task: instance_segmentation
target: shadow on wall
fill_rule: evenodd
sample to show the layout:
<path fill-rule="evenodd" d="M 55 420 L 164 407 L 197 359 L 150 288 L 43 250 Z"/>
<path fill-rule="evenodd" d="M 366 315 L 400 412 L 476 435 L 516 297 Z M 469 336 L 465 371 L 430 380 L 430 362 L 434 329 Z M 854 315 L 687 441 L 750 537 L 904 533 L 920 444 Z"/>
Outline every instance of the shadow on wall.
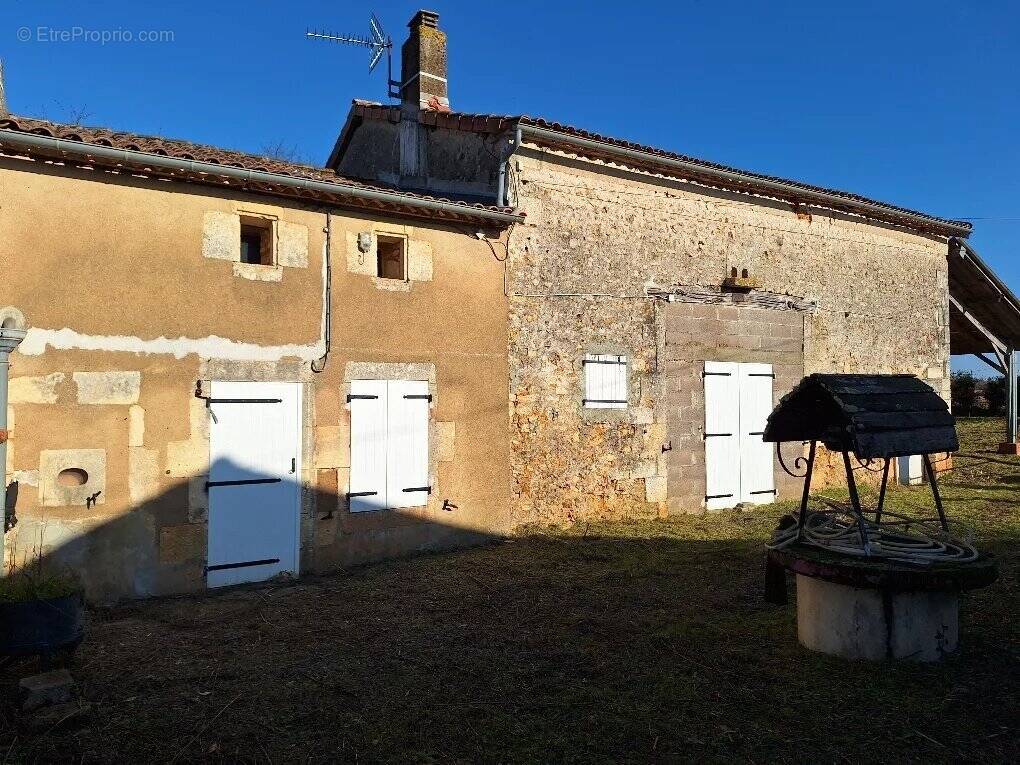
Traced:
<path fill-rule="evenodd" d="M 422 508 L 349 513 L 346 496 L 303 485 L 291 477 L 256 472 L 225 459 L 215 462 L 210 473 L 216 479 L 205 487 L 205 508 L 194 509 L 194 488 L 185 480 L 153 498 L 110 519 L 68 520 L 74 508 L 40 508 L 21 518 L 17 512 L 19 486 L 14 481 L 7 492 L 7 569 L 37 558 L 49 571 L 70 570 L 80 577 L 89 601 L 100 602 L 173 594 L 292 575 L 294 571 L 319 573 L 345 566 L 483 543 L 502 538 L 457 524 L 456 513 Z"/>

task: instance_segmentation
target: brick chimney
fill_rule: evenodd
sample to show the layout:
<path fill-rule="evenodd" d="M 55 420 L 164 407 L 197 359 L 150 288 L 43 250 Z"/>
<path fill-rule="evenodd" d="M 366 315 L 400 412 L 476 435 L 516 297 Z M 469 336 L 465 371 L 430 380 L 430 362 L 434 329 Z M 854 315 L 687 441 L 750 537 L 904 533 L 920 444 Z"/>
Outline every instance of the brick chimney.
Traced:
<path fill-rule="evenodd" d="M 446 34 L 438 29 L 438 13 L 427 10 L 419 10 L 409 22 L 410 34 L 401 51 L 401 99 L 405 109 L 431 109 L 449 111 L 447 79 L 447 43 Z"/>

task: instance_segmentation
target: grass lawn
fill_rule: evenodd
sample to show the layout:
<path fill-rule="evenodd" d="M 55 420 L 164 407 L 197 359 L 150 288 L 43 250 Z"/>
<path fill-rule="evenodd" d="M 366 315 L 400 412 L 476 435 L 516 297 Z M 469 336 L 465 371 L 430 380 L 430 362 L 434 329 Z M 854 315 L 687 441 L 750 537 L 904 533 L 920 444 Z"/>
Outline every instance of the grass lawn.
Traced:
<path fill-rule="evenodd" d="M 538 530 L 523 538 L 485 548 L 374 565 L 302 582 L 145 602 L 95 612 L 74 671 L 94 712 L 81 728 L 29 734 L 19 728 L 10 693 L 0 711 L 0 752 L 7 760 L 130 761 L 194 760 L 411 762 L 888 761 L 1020 760 L 1020 586 L 1020 459 L 993 454 L 1002 421 L 961 421 L 964 449 L 942 483 L 948 512 L 973 527 L 977 544 L 1001 558 L 999 582 L 962 598 L 961 651 L 941 665 L 852 663 L 807 652 L 796 641 L 795 606 L 773 607 L 762 602 L 762 544 L 786 506 L 657 521 L 591 524 L 567 530 Z M 927 486 L 893 489 L 889 507 L 929 506 Z M 11 691 L 25 669 L 9 668 L 1 678 Z"/>

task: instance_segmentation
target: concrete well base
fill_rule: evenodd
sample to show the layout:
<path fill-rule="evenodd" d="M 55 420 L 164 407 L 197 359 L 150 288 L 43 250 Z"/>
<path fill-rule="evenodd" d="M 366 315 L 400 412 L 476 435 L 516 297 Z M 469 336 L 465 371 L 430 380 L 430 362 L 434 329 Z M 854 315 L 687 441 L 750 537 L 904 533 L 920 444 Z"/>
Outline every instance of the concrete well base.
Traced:
<path fill-rule="evenodd" d="M 907 659 L 919 661 L 936 661 L 957 649 L 959 634 L 959 595 L 955 592 L 898 592 L 889 590 L 857 588 L 802 575 L 796 575 L 797 594 L 798 634 L 801 644 L 812 650 L 851 659 L 881 660 L 888 659 Z"/>

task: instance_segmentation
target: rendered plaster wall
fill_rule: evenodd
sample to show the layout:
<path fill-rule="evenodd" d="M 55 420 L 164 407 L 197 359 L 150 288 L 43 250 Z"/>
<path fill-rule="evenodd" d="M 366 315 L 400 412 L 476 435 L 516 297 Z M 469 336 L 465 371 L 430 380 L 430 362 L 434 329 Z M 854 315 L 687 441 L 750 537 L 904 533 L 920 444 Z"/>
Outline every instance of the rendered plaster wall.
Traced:
<path fill-rule="evenodd" d="M 332 348 L 323 373 L 312 373 L 309 363 L 323 354 L 322 301 L 326 214 L 258 197 L 0 159 L 0 266 L 7 275 L 0 289 L 0 305 L 16 305 L 32 329 L 11 363 L 7 480 L 16 482 L 11 512 L 16 523 L 5 536 L 6 561 L 38 557 L 79 572 L 89 597 L 98 601 L 181 592 L 205 588 L 210 420 L 203 398 L 212 380 L 288 381 L 304 384 L 301 567 L 304 572 L 471 542 L 508 530 L 508 489 L 506 315 L 501 268 L 487 244 L 456 230 L 348 215 L 332 215 Z M 436 492 L 427 507 L 406 512 L 383 511 L 349 519 L 344 500 L 349 462 L 349 417 L 343 401 L 345 377 L 351 364 L 408 365 L 409 373 L 428 366 L 435 383 L 432 424 Z M 255 266 L 280 273 L 273 281 L 247 278 L 225 254 L 235 240 L 237 215 L 261 215 L 275 222 L 280 257 L 276 266 Z M 349 244 L 365 231 L 407 238 L 410 279 L 393 285 L 349 267 Z M 68 466 L 88 472 L 85 486 L 59 489 L 56 475 Z"/>
<path fill-rule="evenodd" d="M 760 280 L 762 290 L 817 302 L 817 309 L 804 316 L 803 371 L 916 373 L 949 398 L 946 242 L 829 212 L 718 191 L 527 147 L 512 159 L 517 202 L 528 218 L 510 234 L 510 386 L 513 489 L 516 523 L 688 511 L 693 493 L 660 465 L 648 475 L 669 429 L 669 378 L 664 357 L 662 304 L 646 298 L 645 286 L 698 285 L 717 288 L 734 267 Z M 640 392 L 617 423 L 594 422 L 580 404 L 581 359 L 593 344 L 620 343 L 635 360 L 631 387 Z M 727 346 L 750 352 L 760 333 L 736 330 Z M 686 459 L 695 460 L 704 447 L 695 441 L 688 449 Z M 685 458 L 673 446 L 672 460 Z"/>

